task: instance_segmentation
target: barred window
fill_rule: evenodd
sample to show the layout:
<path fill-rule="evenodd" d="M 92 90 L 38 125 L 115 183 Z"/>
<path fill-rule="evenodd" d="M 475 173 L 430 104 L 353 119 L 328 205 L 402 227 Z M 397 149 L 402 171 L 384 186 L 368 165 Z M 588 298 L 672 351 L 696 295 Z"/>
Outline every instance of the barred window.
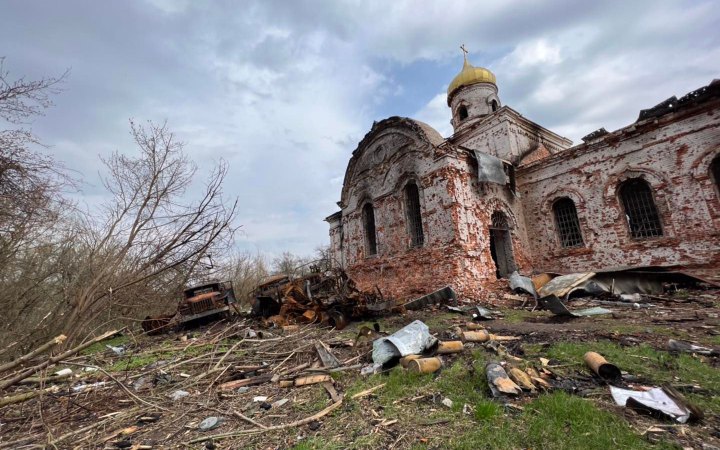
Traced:
<path fill-rule="evenodd" d="M 423 232 L 419 194 L 417 186 L 413 181 L 405 186 L 405 200 L 408 223 L 408 229 L 411 240 L 411 245 L 414 247 L 422 246 L 424 243 L 424 236 Z"/>
<path fill-rule="evenodd" d="M 646 238 L 658 237 L 663 235 L 662 227 L 660 219 L 650 186 L 643 179 L 635 178 L 627 181 L 622 184 L 619 191 L 632 237 L 641 239 Z"/>
<path fill-rule="evenodd" d="M 563 248 L 580 247 L 584 244 L 580 228 L 576 207 L 572 199 L 566 197 L 557 200 L 553 205 L 553 209 L 557 228 L 561 244 Z"/>
<path fill-rule="evenodd" d="M 368 256 L 377 254 L 377 248 L 376 233 L 374 211 L 373 204 L 368 203 L 363 206 L 363 215 L 365 234 L 365 239 L 367 254 Z"/>

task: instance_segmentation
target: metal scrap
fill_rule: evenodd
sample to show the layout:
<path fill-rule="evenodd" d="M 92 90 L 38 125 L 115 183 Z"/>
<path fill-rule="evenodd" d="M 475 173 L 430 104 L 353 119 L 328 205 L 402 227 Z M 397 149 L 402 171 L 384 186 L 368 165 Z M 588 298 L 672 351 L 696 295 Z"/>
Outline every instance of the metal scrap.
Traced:
<path fill-rule="evenodd" d="M 419 310 L 426 306 L 431 304 L 446 303 L 451 301 L 453 305 L 457 305 L 457 295 L 451 286 L 446 286 L 432 293 L 410 301 L 404 304 L 403 307 L 408 310 Z"/>
<path fill-rule="evenodd" d="M 514 382 L 510 379 L 508 375 L 500 364 L 493 362 L 491 362 L 486 365 L 486 373 L 488 381 L 488 384 L 492 393 L 493 397 L 503 397 L 503 394 L 512 395 L 519 395 L 523 390 Z"/>
<path fill-rule="evenodd" d="M 570 311 L 556 295 L 550 295 L 545 297 L 538 299 L 538 303 L 541 308 L 549 310 L 554 314 L 559 316 L 574 317 L 584 317 L 596 315 L 611 314 L 613 311 L 600 307 L 595 307 L 579 310 Z"/>
<path fill-rule="evenodd" d="M 524 292 L 530 294 L 536 299 L 538 295 L 536 291 L 535 286 L 532 279 L 528 277 L 522 276 L 516 271 L 515 271 L 510 275 L 509 280 L 510 288 L 515 292 Z"/>
<path fill-rule="evenodd" d="M 418 354 L 431 347 L 437 342 L 437 339 L 430 334 L 429 329 L 422 321 L 416 320 L 399 330 L 390 336 L 378 339 L 373 342 L 372 358 L 374 363 L 385 364 L 394 359 L 413 354 Z"/>
<path fill-rule="evenodd" d="M 360 292 L 342 270 L 333 270 L 322 273 L 314 273 L 298 278 L 293 278 L 286 276 L 274 276 L 257 286 L 253 294 L 255 298 L 252 310 L 253 315 L 262 317 L 270 324 L 281 327 L 296 323 L 314 323 L 325 324 L 339 330 L 345 328 L 351 319 L 363 317 L 391 310 L 397 306 L 395 302 L 386 300 L 376 293 Z"/>

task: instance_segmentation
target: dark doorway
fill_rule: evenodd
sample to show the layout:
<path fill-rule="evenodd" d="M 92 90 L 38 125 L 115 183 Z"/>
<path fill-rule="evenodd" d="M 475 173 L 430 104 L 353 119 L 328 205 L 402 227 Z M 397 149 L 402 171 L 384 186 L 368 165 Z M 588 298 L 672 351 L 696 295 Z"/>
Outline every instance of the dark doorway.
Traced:
<path fill-rule="evenodd" d="M 492 214 L 490 228 L 489 226 L 491 256 L 495 264 L 497 278 L 504 278 L 516 270 L 516 267 L 513 255 L 510 229 L 507 217 L 504 213 L 497 211 Z"/>

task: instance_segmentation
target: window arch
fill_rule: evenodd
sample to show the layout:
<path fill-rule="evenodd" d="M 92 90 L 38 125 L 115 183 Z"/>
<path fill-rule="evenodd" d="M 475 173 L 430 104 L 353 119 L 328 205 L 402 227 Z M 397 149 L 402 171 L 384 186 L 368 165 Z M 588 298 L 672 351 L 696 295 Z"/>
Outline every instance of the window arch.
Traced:
<path fill-rule="evenodd" d="M 563 197 L 554 202 L 553 209 L 557 230 L 560 238 L 561 246 L 565 248 L 580 247 L 584 245 L 580 227 L 579 221 L 575 204 L 571 198 Z"/>
<path fill-rule="evenodd" d="M 491 108 L 493 112 L 497 111 L 499 107 L 498 103 L 494 98 L 491 102 Z"/>
<path fill-rule="evenodd" d="M 375 222 L 374 209 L 372 203 L 366 203 L 363 207 L 363 211 L 362 211 L 364 227 L 366 251 L 368 256 L 377 254 L 377 244 Z"/>
<path fill-rule="evenodd" d="M 717 195 L 720 196 L 720 155 L 717 155 L 712 161 L 710 165 L 710 169 L 711 177 L 715 185 L 717 191 Z"/>
<path fill-rule="evenodd" d="M 411 246 L 416 247 L 422 246 L 424 243 L 424 235 L 422 225 L 421 211 L 418 186 L 415 182 L 409 182 L 405 187 L 404 191 L 405 195 L 405 202 L 408 225 L 408 230 L 410 237 Z"/>
<path fill-rule="evenodd" d="M 619 188 L 619 195 L 623 205 L 630 232 L 632 237 L 640 239 L 646 238 L 659 237 L 663 235 L 662 226 L 651 188 L 647 182 L 639 178 L 636 178 L 625 181 Z"/>
<path fill-rule="evenodd" d="M 460 121 L 467 119 L 468 115 L 468 111 L 466 106 L 465 105 L 461 105 L 458 109 L 458 116 Z"/>

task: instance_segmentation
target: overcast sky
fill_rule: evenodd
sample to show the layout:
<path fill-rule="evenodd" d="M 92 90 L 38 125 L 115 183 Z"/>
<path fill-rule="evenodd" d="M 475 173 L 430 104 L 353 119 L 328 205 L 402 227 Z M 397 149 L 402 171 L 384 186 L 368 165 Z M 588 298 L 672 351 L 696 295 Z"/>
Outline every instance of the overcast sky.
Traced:
<path fill-rule="evenodd" d="M 496 74 L 502 102 L 542 125 L 575 141 L 597 128 L 616 129 L 635 121 L 640 109 L 650 107 L 673 95 L 682 95 L 720 77 L 720 9 L 716 1 L 619 1 L 613 2 L 423 1 L 183 1 L 179 0 L 115 1 L 60 1 L 0 0 L 0 53 L 12 75 L 34 77 L 59 75 L 68 67 L 72 72 L 53 108 L 31 125 L 57 158 L 84 177 L 83 194 L 90 206 L 103 196 L 97 180 L 101 156 L 115 150 L 134 152 L 127 119 L 167 121 L 203 170 L 222 157 L 230 163 L 225 195 L 240 199 L 238 247 L 273 255 L 287 249 L 303 255 L 328 241 L 324 217 L 336 211 L 346 165 L 353 150 L 375 120 L 394 115 L 413 117 L 428 122 L 446 136 L 451 132 L 445 91 L 463 63 L 459 45 L 465 42 L 471 63 L 489 68 Z"/>

